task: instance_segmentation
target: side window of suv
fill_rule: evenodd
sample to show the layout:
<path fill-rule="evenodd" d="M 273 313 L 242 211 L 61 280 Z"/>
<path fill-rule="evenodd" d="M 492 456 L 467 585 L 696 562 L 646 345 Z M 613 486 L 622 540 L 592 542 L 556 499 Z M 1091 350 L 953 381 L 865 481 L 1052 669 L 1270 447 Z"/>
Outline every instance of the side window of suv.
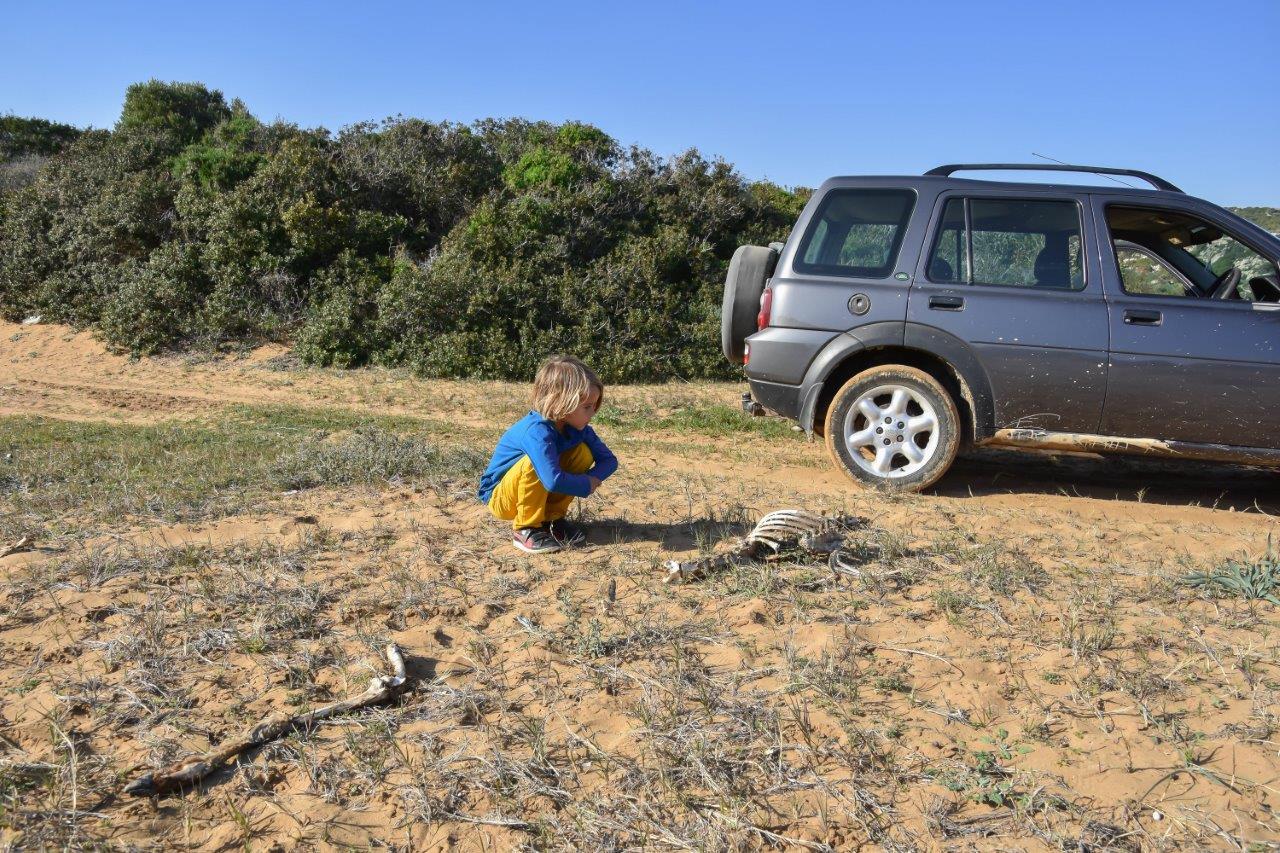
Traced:
<path fill-rule="evenodd" d="M 1194 286 L 1151 251 L 1126 241 L 1116 240 L 1114 246 L 1123 288 L 1128 293 L 1148 295 L 1177 296 L 1199 296 Z"/>
<path fill-rule="evenodd" d="M 1110 204 L 1105 212 L 1124 292 L 1141 295 L 1166 295 L 1273 303 L 1280 302 L 1280 272 L 1275 263 L 1212 223 L 1184 211 Z M 1134 249 L 1165 266 L 1165 277 L 1175 276 L 1182 284 L 1177 288 L 1155 285 L 1144 272 L 1145 264 L 1133 260 Z"/>
<path fill-rule="evenodd" d="M 1084 285 L 1079 208 L 1076 202 L 977 198 L 952 198 L 947 203 L 935 240 L 928 270 L 929 279 L 940 282 L 1080 290 Z"/>
<path fill-rule="evenodd" d="M 814 217 L 799 251 L 795 267 L 802 273 L 880 278 L 888 277 L 896 261 L 908 220 L 914 207 L 915 193 L 905 190 L 855 189 L 831 190 L 824 199 Z"/>
<path fill-rule="evenodd" d="M 969 282 L 967 234 L 965 227 L 965 207 L 963 199 L 952 199 L 947 204 L 935 243 L 929 266 L 929 277 L 932 281 L 953 283 Z"/>

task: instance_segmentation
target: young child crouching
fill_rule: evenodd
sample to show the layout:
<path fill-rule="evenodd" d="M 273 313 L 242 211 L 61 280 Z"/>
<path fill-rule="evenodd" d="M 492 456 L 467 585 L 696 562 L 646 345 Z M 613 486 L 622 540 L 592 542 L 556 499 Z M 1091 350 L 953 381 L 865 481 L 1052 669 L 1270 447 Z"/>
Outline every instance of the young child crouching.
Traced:
<path fill-rule="evenodd" d="M 480 481 L 478 496 L 499 519 L 511 521 L 514 529 L 513 546 L 529 553 L 544 553 L 584 542 L 585 534 L 564 520 L 574 497 L 589 497 L 617 467 L 616 458 L 588 424 L 601 405 L 604 387 L 598 377 L 577 358 L 560 355 L 551 357 L 540 367 L 534 382 L 532 410 L 503 434 Z"/>

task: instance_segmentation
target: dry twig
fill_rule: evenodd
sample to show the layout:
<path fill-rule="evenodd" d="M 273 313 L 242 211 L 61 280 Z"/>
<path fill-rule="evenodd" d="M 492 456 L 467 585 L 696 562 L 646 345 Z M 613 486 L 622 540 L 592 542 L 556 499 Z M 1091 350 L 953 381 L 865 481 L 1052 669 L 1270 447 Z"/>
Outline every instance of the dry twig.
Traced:
<path fill-rule="evenodd" d="M 307 713 L 289 716 L 272 715 L 241 737 L 205 754 L 188 758 L 157 771 L 145 775 L 127 785 L 123 791 L 138 796 L 159 796 L 195 783 L 214 772 L 240 753 L 278 738 L 297 728 L 306 728 L 323 719 L 388 701 L 402 690 L 406 680 L 403 656 L 397 645 L 393 643 L 386 648 L 386 655 L 393 668 L 393 676 L 374 676 L 365 692 L 357 696 L 327 705 Z"/>
<path fill-rule="evenodd" d="M 964 670 L 951 661 L 941 656 L 935 654 L 920 650 L 902 647 L 874 644 L 875 648 L 901 653 L 921 656 L 939 661 L 956 670 L 961 676 L 965 675 Z"/>

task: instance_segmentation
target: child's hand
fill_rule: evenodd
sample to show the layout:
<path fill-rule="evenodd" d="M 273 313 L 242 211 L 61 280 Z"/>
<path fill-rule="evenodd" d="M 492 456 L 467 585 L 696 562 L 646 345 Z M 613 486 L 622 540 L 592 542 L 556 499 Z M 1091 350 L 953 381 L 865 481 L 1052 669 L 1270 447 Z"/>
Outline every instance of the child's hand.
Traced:
<path fill-rule="evenodd" d="M 592 475 L 588 475 L 590 486 L 590 492 L 593 493 L 601 486 L 602 481 L 598 478 Z"/>

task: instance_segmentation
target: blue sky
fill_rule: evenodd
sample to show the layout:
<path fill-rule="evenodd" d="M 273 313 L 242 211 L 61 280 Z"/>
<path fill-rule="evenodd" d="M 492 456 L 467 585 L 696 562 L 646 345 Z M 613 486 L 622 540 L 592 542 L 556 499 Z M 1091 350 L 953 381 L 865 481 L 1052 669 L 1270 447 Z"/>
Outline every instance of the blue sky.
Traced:
<path fill-rule="evenodd" d="M 1280 205 L 1280 0 L 1228 2 L 914 2 L 870 3 L 434 3 L 222 2 L 215 4 L 7 2 L 0 37 L 0 111 L 101 127 L 113 125 L 128 84 L 151 78 L 200 82 L 243 100 L 258 117 L 332 128 L 395 114 L 467 122 L 487 116 L 588 121 L 621 140 L 669 155 L 691 147 L 732 162 L 747 176 L 810 186 L 833 174 L 911 174 L 947 162 L 1031 161 L 1035 152 L 1064 161 L 1145 169 L 1219 203 Z"/>

